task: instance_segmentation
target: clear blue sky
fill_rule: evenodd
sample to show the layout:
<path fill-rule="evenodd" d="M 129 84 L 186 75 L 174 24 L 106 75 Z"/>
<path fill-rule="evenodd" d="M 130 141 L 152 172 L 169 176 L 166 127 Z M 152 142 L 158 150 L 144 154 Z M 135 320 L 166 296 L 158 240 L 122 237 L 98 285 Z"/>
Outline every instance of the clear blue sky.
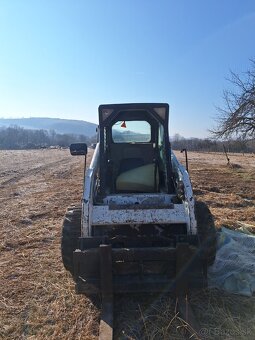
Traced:
<path fill-rule="evenodd" d="M 208 135 L 207 129 L 213 125 L 212 117 L 216 114 L 215 106 L 222 103 L 222 90 L 228 86 L 226 79 L 230 69 L 239 73 L 249 68 L 249 58 L 255 57 L 255 0 L 250 0 L 121 0 L 0 0 L 0 117 L 24 117 L 37 116 L 81 119 L 97 123 L 97 106 L 102 103 L 139 102 L 168 102 L 170 106 L 170 134 L 179 133 L 184 136 L 204 137 Z"/>

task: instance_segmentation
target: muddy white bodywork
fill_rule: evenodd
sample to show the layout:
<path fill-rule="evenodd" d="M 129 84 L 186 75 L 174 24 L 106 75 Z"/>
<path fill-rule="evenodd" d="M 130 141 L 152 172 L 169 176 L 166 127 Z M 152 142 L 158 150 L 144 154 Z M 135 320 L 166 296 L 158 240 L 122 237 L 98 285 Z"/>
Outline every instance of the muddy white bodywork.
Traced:
<path fill-rule="evenodd" d="M 87 237 L 92 236 L 92 226 L 99 228 L 106 225 L 130 225 L 136 228 L 136 225 L 147 224 L 187 224 L 187 234 L 192 235 L 197 235 L 197 225 L 194 212 L 194 200 L 192 188 L 188 172 L 177 159 L 173 152 L 171 154 L 171 159 L 174 176 L 178 186 L 182 188 L 182 202 L 176 203 L 176 195 L 163 193 L 119 194 L 106 195 L 101 202 L 96 202 L 96 199 L 99 182 L 98 174 L 99 170 L 99 143 L 97 143 L 90 166 L 86 172 L 84 186 L 84 190 L 82 202 L 82 214 L 81 237 Z"/>
<path fill-rule="evenodd" d="M 165 103 L 130 103 L 126 104 L 104 104 L 99 106 L 99 115 L 98 140 L 91 163 L 85 173 L 84 187 L 82 201 L 82 210 L 78 207 L 68 212 L 63 229 L 62 255 L 65 266 L 72 274 L 76 283 L 76 292 L 90 294 L 109 294 L 108 288 L 115 293 L 167 292 L 172 291 L 186 293 L 189 288 L 203 288 L 207 286 L 206 274 L 207 254 L 204 249 L 200 229 L 199 213 L 196 222 L 192 187 L 188 173 L 172 152 L 169 137 L 169 105 Z M 85 143 L 77 143 L 70 146 L 71 155 L 87 155 L 87 147 Z"/>
<path fill-rule="evenodd" d="M 190 234 L 196 235 L 197 233 L 197 222 L 195 216 L 195 211 L 194 209 L 195 203 L 192 186 L 189 175 L 187 171 L 184 166 L 180 163 L 173 152 L 171 152 L 171 159 L 173 171 L 176 175 L 181 184 L 182 182 L 183 184 L 184 194 L 184 198 L 183 203 L 185 206 L 186 212 L 189 216 L 190 226 Z"/>

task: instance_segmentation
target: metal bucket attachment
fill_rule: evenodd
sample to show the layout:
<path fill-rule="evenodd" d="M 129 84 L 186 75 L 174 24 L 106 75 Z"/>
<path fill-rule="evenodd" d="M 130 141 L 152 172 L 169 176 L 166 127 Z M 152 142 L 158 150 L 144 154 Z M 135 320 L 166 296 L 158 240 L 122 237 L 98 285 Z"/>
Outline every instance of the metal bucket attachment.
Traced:
<path fill-rule="evenodd" d="M 101 293 L 104 282 L 110 275 L 112 284 L 112 291 L 115 293 L 130 293 L 151 292 L 174 291 L 185 293 L 190 288 L 203 288 L 207 285 L 204 268 L 202 261 L 197 248 L 186 243 L 177 243 L 177 247 L 157 247 L 135 248 L 112 248 L 111 245 L 106 245 L 111 253 L 110 259 L 111 263 L 108 263 L 108 269 L 104 271 L 105 263 L 102 267 L 103 258 L 100 255 L 100 249 L 105 246 L 100 244 L 100 247 L 84 250 L 76 250 L 74 253 L 74 276 L 76 283 L 76 289 L 77 293 L 84 293 L 90 295 Z"/>

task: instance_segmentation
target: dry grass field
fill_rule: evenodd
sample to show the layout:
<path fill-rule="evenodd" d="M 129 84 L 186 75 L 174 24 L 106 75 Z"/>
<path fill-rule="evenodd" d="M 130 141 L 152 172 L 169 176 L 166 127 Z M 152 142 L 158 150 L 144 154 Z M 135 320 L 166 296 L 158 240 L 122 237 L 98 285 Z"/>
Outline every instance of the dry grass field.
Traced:
<path fill-rule="evenodd" d="M 67 206 L 80 200 L 82 188 L 83 159 L 79 157 L 70 157 L 68 150 L 45 150 L 32 151 L 0 151 L 0 291 L 0 339 L 97 339 L 100 313 L 100 308 L 96 307 L 84 296 L 75 295 L 73 282 L 70 276 L 63 268 L 60 251 L 61 224 Z M 230 155 L 231 166 L 227 166 L 225 156 L 221 154 L 190 153 L 190 173 L 197 199 L 206 201 L 212 210 L 217 227 L 223 225 L 233 228 L 238 227 L 238 220 L 255 225 L 255 157 L 251 155 Z M 175 301 L 169 296 L 119 296 L 115 302 L 115 339 L 183 339 L 187 337 L 183 330 L 187 327 L 175 312 Z M 191 303 L 195 313 L 201 324 L 201 338 L 212 339 L 218 338 L 227 339 L 253 339 L 255 332 L 255 297 L 249 298 L 232 295 L 213 290 L 192 293 Z M 177 153 L 178 157 L 184 157 Z"/>

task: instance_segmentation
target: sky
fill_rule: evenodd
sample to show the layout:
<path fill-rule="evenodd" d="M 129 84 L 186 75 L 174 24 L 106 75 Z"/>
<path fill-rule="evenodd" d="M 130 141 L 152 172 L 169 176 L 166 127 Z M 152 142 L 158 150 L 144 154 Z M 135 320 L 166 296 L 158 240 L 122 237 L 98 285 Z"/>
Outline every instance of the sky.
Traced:
<path fill-rule="evenodd" d="M 80 0 L 0 0 L 0 118 L 38 117 L 53 117 L 71 119 L 80 119 L 97 123 L 98 119 L 97 107 L 101 104 L 139 102 L 167 102 L 170 106 L 170 135 L 177 133 L 185 137 L 209 137 L 209 130 L 214 124 L 214 118 L 217 113 L 216 106 L 223 106 L 222 91 L 230 86 L 227 80 L 230 70 L 241 74 L 249 68 L 251 58 L 255 58 L 255 0 L 249 0 Z"/>

